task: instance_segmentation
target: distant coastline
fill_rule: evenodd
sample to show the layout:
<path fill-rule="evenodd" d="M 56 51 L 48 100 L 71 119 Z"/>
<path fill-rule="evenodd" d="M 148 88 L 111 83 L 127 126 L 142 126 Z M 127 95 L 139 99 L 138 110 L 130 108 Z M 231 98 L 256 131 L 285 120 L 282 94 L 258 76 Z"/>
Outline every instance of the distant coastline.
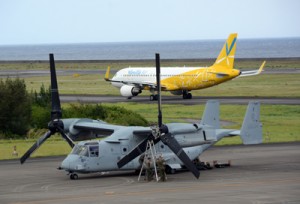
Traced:
<path fill-rule="evenodd" d="M 121 59 L 115 60 L 117 59 L 107 60 L 56 60 L 56 62 L 61 63 L 128 63 L 133 62 L 150 63 L 154 61 L 154 57 L 153 59 Z M 279 57 L 277 58 L 235 58 L 236 61 L 259 61 L 263 60 L 270 61 L 289 61 L 293 60 L 296 61 L 300 61 L 300 57 Z M 161 59 L 162 62 L 211 62 L 216 60 L 216 58 L 201 58 L 197 59 Z M 20 63 L 49 63 L 49 60 L 0 60 L 1 65 L 2 64 Z"/>
<path fill-rule="evenodd" d="M 96 43 L 74 44 L 63 44 L 41 45 L 0 46 L 0 61 L 47 61 L 49 53 L 53 53 L 56 60 L 64 61 L 113 61 L 118 60 L 122 61 L 127 60 L 153 60 L 155 53 L 160 53 L 161 59 L 170 60 L 183 60 L 216 59 L 221 49 L 224 44 L 225 40 L 201 40 L 199 41 L 179 41 L 145 42 L 111 43 Z M 278 39 L 238 39 L 237 43 L 236 58 L 241 59 L 247 58 L 251 59 L 294 58 L 300 57 L 300 38 L 282 38 Z"/>

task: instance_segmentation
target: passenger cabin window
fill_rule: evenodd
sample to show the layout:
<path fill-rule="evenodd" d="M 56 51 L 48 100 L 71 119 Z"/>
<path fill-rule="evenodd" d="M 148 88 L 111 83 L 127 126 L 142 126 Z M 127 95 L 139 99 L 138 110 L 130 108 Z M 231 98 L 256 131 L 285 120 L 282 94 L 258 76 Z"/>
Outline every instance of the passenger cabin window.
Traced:
<path fill-rule="evenodd" d="M 98 145 L 96 146 L 89 146 L 90 157 L 98 157 L 99 155 L 99 146 Z"/>

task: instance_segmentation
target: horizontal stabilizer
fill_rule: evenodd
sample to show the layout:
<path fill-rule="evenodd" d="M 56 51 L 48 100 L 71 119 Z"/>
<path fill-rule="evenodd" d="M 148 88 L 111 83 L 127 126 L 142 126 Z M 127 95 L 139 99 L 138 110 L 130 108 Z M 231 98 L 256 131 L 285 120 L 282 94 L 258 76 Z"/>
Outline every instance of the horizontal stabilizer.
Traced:
<path fill-rule="evenodd" d="M 220 72 L 207 72 L 209 73 L 217 75 L 217 77 L 222 77 L 229 76 L 229 74 Z"/>
<path fill-rule="evenodd" d="M 238 77 L 252 76 L 257 75 L 258 75 L 262 72 L 265 65 L 266 61 L 264 61 L 258 70 L 244 71 L 242 71 L 240 75 Z"/>

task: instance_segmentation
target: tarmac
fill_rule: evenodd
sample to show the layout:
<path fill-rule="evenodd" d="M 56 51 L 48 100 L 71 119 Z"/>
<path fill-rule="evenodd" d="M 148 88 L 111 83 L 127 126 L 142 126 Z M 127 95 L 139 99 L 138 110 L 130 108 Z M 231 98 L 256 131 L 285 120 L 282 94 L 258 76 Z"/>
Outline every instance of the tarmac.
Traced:
<path fill-rule="evenodd" d="M 248 146 L 222 146 L 212 147 L 201 155 L 201 160 L 211 162 L 215 159 L 222 163 L 231 160 L 232 166 L 225 168 L 214 168 L 210 170 L 203 170 L 198 181 L 189 171 L 182 171 L 169 175 L 166 182 L 146 181 L 137 181 L 138 175 L 130 171 L 105 172 L 99 173 L 80 175 L 78 180 L 70 180 L 64 171 L 56 170 L 64 157 L 53 157 L 29 159 L 25 164 L 21 165 L 18 160 L 0 161 L 0 204 L 51 204 L 64 204 L 95 203 L 99 204 L 114 203 L 122 204 L 133 203 L 170 203 L 174 204 L 191 203 L 252 203 L 256 204 L 265 203 L 300 203 L 300 142 L 294 143 L 267 144 Z"/>

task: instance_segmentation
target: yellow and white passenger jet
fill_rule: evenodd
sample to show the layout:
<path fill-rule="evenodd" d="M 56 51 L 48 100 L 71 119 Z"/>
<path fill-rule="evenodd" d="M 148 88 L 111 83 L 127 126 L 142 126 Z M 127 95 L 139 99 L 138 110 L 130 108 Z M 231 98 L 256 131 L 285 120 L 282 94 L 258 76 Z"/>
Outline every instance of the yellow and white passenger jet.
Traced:
<path fill-rule="evenodd" d="M 182 95 L 184 99 L 191 99 L 192 95 L 189 91 L 200 89 L 207 88 L 227 81 L 237 77 L 257 75 L 261 73 L 265 64 L 265 60 L 258 70 L 246 71 L 241 71 L 233 68 L 234 62 L 234 57 L 236 49 L 236 45 L 237 33 L 230 34 L 214 64 L 209 67 L 161 67 L 161 91 L 169 91 L 175 95 Z M 121 95 L 130 99 L 139 94 L 144 90 L 148 90 L 152 93 L 150 96 L 150 100 L 157 100 L 157 95 L 153 95 L 156 91 L 156 71 L 155 67 L 132 67 L 119 70 L 112 79 L 109 79 L 110 68 L 108 67 L 105 76 L 105 80 L 111 82 L 113 86 L 120 88 Z"/>

